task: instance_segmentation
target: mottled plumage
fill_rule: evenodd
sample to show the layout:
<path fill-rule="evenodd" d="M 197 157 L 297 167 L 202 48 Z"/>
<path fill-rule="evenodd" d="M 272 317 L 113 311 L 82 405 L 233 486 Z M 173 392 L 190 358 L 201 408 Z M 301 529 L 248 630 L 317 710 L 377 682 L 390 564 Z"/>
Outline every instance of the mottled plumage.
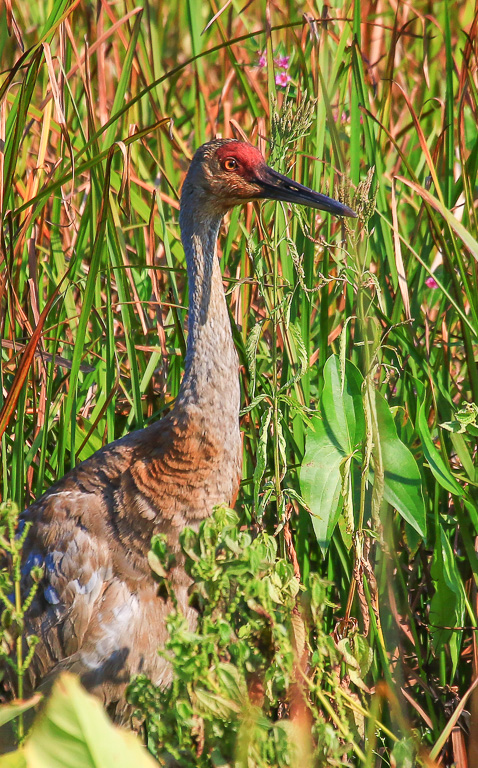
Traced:
<path fill-rule="evenodd" d="M 31 566 L 43 565 L 45 575 L 27 616 L 26 631 L 41 637 L 26 679 L 27 689 L 48 685 L 61 669 L 77 672 L 85 686 L 115 708 L 117 720 L 124 719 L 127 710 L 122 697 L 126 685 L 135 674 L 146 673 L 157 686 L 169 683 L 169 668 L 156 651 L 166 640 L 165 618 L 172 606 L 158 594 L 148 566 L 147 555 L 153 533 L 164 533 L 178 560 L 169 577 L 183 611 L 194 626 L 195 613 L 188 605 L 189 579 L 184 570 L 178 535 L 186 525 L 196 528 L 217 504 L 233 505 L 238 490 L 241 470 L 241 444 L 238 419 L 240 402 L 237 355 L 233 342 L 216 248 L 218 230 L 225 211 L 246 200 L 267 198 L 298 202 L 342 215 L 355 215 L 349 208 L 300 186 L 268 168 L 259 152 L 247 143 L 230 140 L 216 140 L 201 147 L 194 157 L 182 190 L 180 221 L 182 239 L 187 260 L 189 289 L 189 329 L 184 378 L 173 410 L 158 423 L 109 444 L 62 478 L 21 515 L 33 524 L 26 543 L 23 569 L 24 589 L 29 589 Z"/>

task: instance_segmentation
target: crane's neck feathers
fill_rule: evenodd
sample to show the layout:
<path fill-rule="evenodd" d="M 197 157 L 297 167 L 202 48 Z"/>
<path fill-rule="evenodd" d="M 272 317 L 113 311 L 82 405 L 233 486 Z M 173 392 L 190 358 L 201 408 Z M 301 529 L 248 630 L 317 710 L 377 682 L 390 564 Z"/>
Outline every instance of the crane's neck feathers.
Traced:
<path fill-rule="evenodd" d="M 184 375 L 177 401 L 179 408 L 189 410 L 203 409 L 214 416 L 219 412 L 224 426 L 224 419 L 237 425 L 240 402 L 240 393 L 238 377 L 238 357 L 234 346 L 229 316 L 226 304 L 219 261 L 217 255 L 217 239 L 223 213 L 211 208 L 205 211 L 201 195 L 189 194 L 187 186 L 182 193 L 180 219 L 181 235 L 186 257 L 189 289 L 189 308 L 187 349 Z"/>

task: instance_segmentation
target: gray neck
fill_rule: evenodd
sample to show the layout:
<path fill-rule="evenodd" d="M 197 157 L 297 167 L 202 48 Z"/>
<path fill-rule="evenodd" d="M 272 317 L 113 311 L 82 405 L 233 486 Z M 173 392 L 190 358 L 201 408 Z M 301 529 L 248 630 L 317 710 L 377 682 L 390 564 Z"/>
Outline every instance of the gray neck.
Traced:
<path fill-rule="evenodd" d="M 195 205 L 193 196 L 189 196 L 188 205 L 181 208 L 180 219 L 181 235 L 186 257 L 189 287 L 189 309 L 188 332 L 185 372 L 176 403 L 182 410 L 203 411 L 206 420 L 221 424 L 222 428 L 228 429 L 229 422 L 237 424 L 240 404 L 240 393 L 238 375 L 238 358 L 233 342 L 230 321 L 227 309 L 217 251 L 217 239 L 222 215 L 204 211 L 198 200 Z"/>

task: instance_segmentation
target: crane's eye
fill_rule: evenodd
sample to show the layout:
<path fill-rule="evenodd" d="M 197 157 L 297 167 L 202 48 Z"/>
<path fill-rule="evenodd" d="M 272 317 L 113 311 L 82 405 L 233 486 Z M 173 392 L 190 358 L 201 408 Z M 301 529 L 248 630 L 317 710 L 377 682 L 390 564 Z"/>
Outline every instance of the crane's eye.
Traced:
<path fill-rule="evenodd" d="M 225 160 L 224 164 L 224 168 L 229 171 L 235 170 L 238 166 L 238 163 L 236 159 L 232 158 L 229 158 Z"/>

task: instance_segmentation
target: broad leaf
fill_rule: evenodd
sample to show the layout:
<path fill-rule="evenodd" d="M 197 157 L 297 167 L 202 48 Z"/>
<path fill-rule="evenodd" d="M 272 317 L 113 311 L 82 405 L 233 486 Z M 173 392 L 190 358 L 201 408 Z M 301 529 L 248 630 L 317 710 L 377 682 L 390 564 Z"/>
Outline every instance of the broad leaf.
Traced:
<path fill-rule="evenodd" d="M 413 768 L 416 764 L 416 755 L 417 749 L 416 740 L 411 737 L 404 738 L 395 743 L 390 758 L 390 762 L 391 768 Z"/>
<path fill-rule="evenodd" d="M 25 754 L 23 749 L 19 749 L 9 753 L 1 757 L 0 758 L 0 768 L 29 768 L 26 761 Z"/>
<path fill-rule="evenodd" d="M 311 512 L 313 526 L 319 545 L 325 554 L 341 510 L 341 493 L 342 481 L 340 469 L 342 465 L 362 441 L 364 434 L 364 421 L 361 392 L 362 376 L 352 363 L 346 361 L 343 389 L 338 356 L 330 356 L 324 368 L 324 386 L 320 406 L 321 418 L 315 417 L 313 421 L 314 432 L 309 431 L 306 440 L 306 451 L 300 474 L 301 487 L 304 498 Z"/>
<path fill-rule="evenodd" d="M 440 525 L 440 540 L 435 548 L 431 573 L 436 591 L 431 601 L 429 618 L 430 622 L 430 630 L 432 634 L 435 648 L 437 652 L 445 643 L 449 644 L 451 658 L 453 665 L 453 674 L 454 676 L 459 658 L 462 632 L 457 629 L 463 625 L 465 608 L 464 598 L 461 586 L 461 577 L 457 567 L 455 556 L 443 528 Z"/>
<path fill-rule="evenodd" d="M 419 534 L 425 538 L 426 534 L 426 515 L 421 486 L 421 477 L 415 459 L 409 450 L 398 437 L 394 420 L 387 402 L 380 393 L 376 392 L 376 407 L 383 463 L 385 472 L 385 480 L 384 497 Z"/>
<path fill-rule="evenodd" d="M 423 451 L 432 472 L 439 484 L 444 488 L 451 493 L 459 496 L 463 495 L 463 490 L 457 482 L 445 464 L 431 437 L 427 421 L 424 410 L 425 406 L 423 399 L 418 407 L 417 422 L 417 429 L 420 435 Z"/>
<path fill-rule="evenodd" d="M 327 550 L 343 504 L 343 494 L 349 493 L 352 469 L 366 436 L 362 392 L 363 379 L 357 368 L 349 361 L 345 361 L 345 371 L 342 378 L 338 356 L 330 356 L 324 368 L 324 387 L 319 407 L 320 417 L 313 418 L 312 425 L 315 431 L 309 431 L 306 440 L 306 450 L 300 476 L 303 496 L 311 511 L 313 527 L 323 554 Z M 384 497 L 423 539 L 426 534 L 426 514 L 421 488 L 421 479 L 418 467 L 411 453 L 398 437 L 393 417 L 387 402 L 377 391 L 375 399 L 384 473 Z M 371 468 L 369 479 L 373 484 L 373 466 Z"/>
<path fill-rule="evenodd" d="M 0 727 L 13 720 L 21 714 L 36 706 L 42 698 L 42 695 L 37 693 L 31 698 L 27 700 L 16 700 L 10 703 L 6 704 L 0 706 Z"/>
<path fill-rule="evenodd" d="M 387 400 L 378 392 L 375 392 L 375 407 L 377 416 L 380 439 L 382 459 L 384 470 L 384 499 L 397 510 L 406 523 L 406 535 L 412 552 L 417 548 L 420 539 L 426 537 L 426 512 L 423 498 L 421 476 L 418 466 L 411 452 L 398 436 L 394 418 Z M 422 386 L 418 381 L 416 386 Z"/>
<path fill-rule="evenodd" d="M 154 768 L 157 764 L 146 751 L 134 735 L 113 726 L 110 722 L 99 701 L 84 691 L 76 677 L 66 672 L 56 681 L 50 698 L 34 725 L 23 749 L 27 768 L 132 768 Z"/>

